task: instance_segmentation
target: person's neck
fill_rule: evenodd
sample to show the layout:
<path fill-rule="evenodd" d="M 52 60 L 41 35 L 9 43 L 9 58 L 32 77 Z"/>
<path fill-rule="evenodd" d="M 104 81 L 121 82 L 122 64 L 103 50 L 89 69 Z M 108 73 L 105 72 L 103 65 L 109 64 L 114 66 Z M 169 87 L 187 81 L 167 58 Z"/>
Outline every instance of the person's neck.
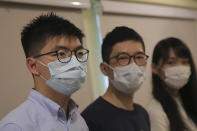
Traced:
<path fill-rule="evenodd" d="M 70 98 L 70 96 L 66 96 L 57 92 L 51 88 L 46 85 L 45 82 L 36 82 L 35 80 L 35 90 L 42 94 L 44 96 L 50 99 L 59 105 L 63 108 L 66 114 L 67 117 L 69 112 L 68 109 L 69 111 L 68 106 L 68 105 Z"/>
<path fill-rule="evenodd" d="M 177 97 L 179 96 L 179 90 L 174 88 L 168 87 L 166 89 L 168 93 L 172 96 Z"/>
<path fill-rule="evenodd" d="M 102 97 L 104 99 L 110 103 L 115 106 L 126 110 L 130 110 L 130 111 L 134 109 L 133 104 L 133 100 L 134 94 L 126 94 L 119 91 L 112 86 L 114 85 L 110 85 L 107 91 Z"/>

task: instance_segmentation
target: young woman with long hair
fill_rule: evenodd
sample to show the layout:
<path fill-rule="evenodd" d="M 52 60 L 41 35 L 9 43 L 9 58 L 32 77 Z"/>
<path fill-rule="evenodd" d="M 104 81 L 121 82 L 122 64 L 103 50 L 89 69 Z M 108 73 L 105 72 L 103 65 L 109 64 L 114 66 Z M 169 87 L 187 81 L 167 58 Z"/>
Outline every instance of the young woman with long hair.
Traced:
<path fill-rule="evenodd" d="M 154 131 L 197 131 L 197 79 L 195 65 L 191 53 L 189 49 L 184 42 L 177 38 L 167 38 L 160 41 L 156 46 L 153 52 L 152 63 L 152 69 L 153 99 L 148 106 L 148 111 L 150 116 L 151 122 L 151 130 Z"/>

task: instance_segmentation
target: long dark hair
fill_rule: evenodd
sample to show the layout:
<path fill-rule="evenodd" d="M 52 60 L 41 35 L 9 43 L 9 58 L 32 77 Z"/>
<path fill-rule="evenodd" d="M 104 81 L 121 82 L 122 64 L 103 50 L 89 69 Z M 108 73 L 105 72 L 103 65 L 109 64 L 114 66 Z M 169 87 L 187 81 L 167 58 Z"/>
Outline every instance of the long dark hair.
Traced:
<path fill-rule="evenodd" d="M 191 75 L 188 82 L 184 87 L 179 90 L 180 97 L 182 105 L 188 116 L 195 124 L 197 127 L 197 79 L 195 65 L 193 61 L 192 56 L 189 49 L 184 43 L 184 42 L 179 39 L 175 38 L 166 38 L 168 39 L 161 40 L 156 46 L 153 52 L 152 63 L 156 65 L 158 65 L 160 60 L 163 60 L 163 64 L 168 60 L 169 56 L 170 49 L 172 49 L 177 57 L 184 58 L 188 58 L 190 63 L 191 69 Z M 176 103 L 172 96 L 167 92 L 165 88 L 165 84 L 157 74 L 152 73 L 153 93 L 154 98 L 158 101 L 159 101 L 169 120 L 170 126 L 170 131 L 183 131 L 187 128 L 181 116 Z"/>

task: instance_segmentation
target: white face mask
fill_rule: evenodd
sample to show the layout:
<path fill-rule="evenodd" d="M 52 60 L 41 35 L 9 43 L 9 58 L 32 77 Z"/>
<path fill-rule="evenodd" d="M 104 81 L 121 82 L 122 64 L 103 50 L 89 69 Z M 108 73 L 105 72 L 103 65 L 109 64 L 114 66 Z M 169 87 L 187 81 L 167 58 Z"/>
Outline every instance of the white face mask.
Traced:
<path fill-rule="evenodd" d="M 115 88 L 120 91 L 124 93 L 129 94 L 133 93 L 139 89 L 139 88 L 142 84 L 145 79 L 145 71 L 144 67 L 136 65 L 135 63 L 120 67 L 116 67 L 114 68 L 109 65 L 106 66 L 109 66 L 112 70 L 113 68 L 114 74 L 114 80 L 111 80 L 112 83 Z"/>
<path fill-rule="evenodd" d="M 170 86 L 172 88 L 179 89 L 186 85 L 188 81 L 191 74 L 191 70 L 190 66 L 186 66 L 180 65 L 179 66 L 171 67 L 164 70 L 165 74 L 165 78 L 164 80 L 168 86 Z"/>
<path fill-rule="evenodd" d="M 48 63 L 48 66 L 43 63 L 39 61 L 39 63 L 49 68 L 50 74 L 51 74 L 51 78 L 48 80 L 47 80 L 41 75 L 42 78 L 46 80 L 46 84 L 53 89 L 58 92 L 65 95 L 69 96 L 81 88 L 83 83 L 85 82 L 85 78 L 87 73 L 87 70 L 86 63 L 80 63 L 75 56 L 72 56 L 72 58 L 70 62 L 68 63 L 63 63 L 59 62 L 59 60 L 52 62 Z"/>

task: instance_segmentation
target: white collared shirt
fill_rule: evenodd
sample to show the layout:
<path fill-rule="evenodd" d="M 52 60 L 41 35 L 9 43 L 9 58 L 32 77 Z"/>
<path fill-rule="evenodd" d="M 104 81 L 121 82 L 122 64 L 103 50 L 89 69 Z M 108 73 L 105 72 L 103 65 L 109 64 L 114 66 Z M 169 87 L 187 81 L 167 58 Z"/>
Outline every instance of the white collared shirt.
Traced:
<path fill-rule="evenodd" d="M 12 111 L 5 117 L 1 120 L 0 125 L 0 131 L 88 131 L 88 128 L 84 120 L 78 112 L 77 114 L 77 105 L 71 99 L 69 102 L 69 115 L 67 120 L 64 110 L 58 105 L 58 104 L 46 97 L 41 94 L 35 90 L 32 89 L 29 96 L 27 100 L 15 109 Z"/>
<path fill-rule="evenodd" d="M 149 114 L 151 123 L 151 131 L 170 131 L 170 124 L 167 116 L 161 105 L 157 100 L 153 98 L 146 108 Z M 173 97 L 175 100 L 177 104 L 178 109 L 180 112 L 182 118 L 188 129 L 187 131 L 197 131 L 197 127 L 196 126 L 193 122 L 188 116 L 185 111 L 182 105 L 179 97 Z"/>

